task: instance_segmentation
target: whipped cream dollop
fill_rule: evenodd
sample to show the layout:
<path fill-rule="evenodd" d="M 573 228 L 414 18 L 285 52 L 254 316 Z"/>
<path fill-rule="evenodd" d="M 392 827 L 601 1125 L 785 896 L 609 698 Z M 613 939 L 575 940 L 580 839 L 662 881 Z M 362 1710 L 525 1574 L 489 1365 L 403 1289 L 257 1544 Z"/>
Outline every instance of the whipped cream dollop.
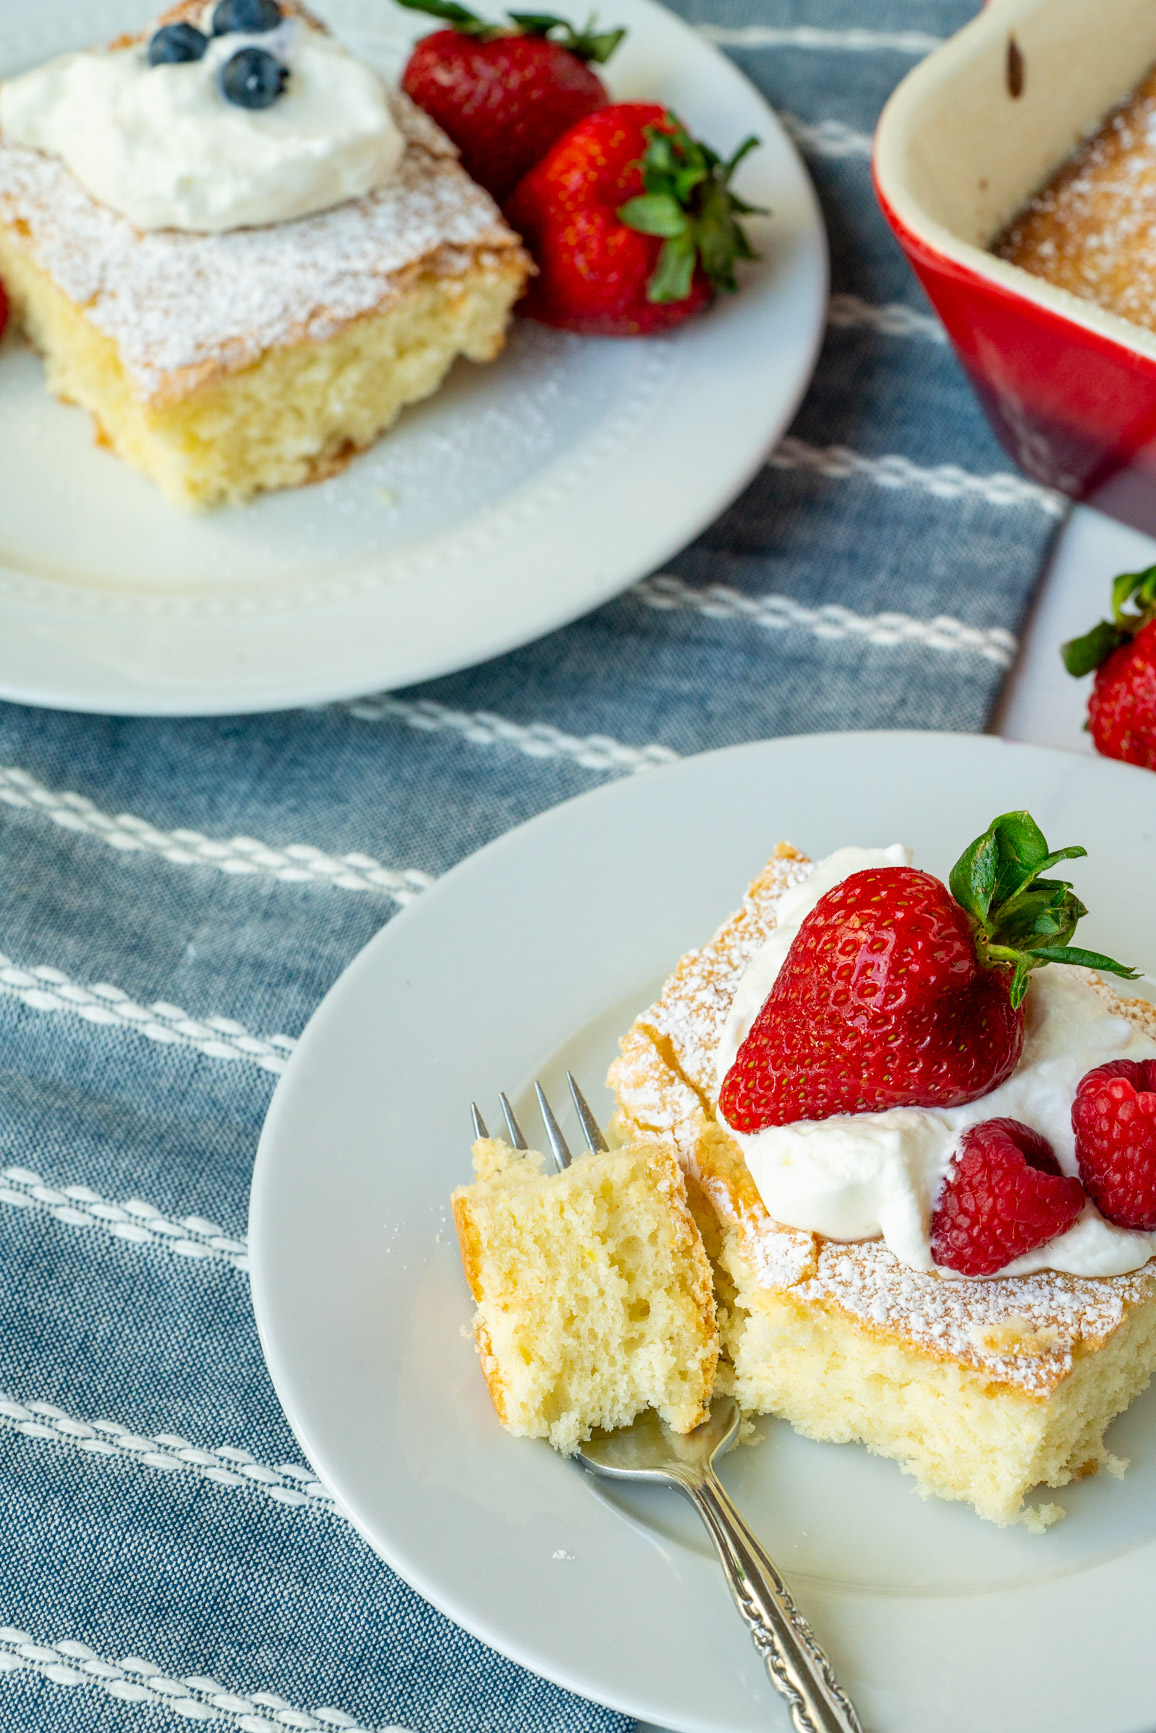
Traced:
<path fill-rule="evenodd" d="M 1019 1064 L 1002 1086 L 956 1109 L 903 1108 L 769 1127 L 751 1135 L 734 1132 L 765 1205 L 775 1220 L 843 1242 L 881 1237 L 899 1261 L 921 1272 L 936 1269 L 930 1250 L 930 1219 L 938 1191 L 966 1127 L 996 1117 L 1013 1117 L 1045 1135 L 1064 1173 L 1078 1175 L 1070 1113 L 1078 1084 L 1087 1071 L 1111 1060 L 1156 1058 L 1156 1042 L 1111 1010 L 1079 968 L 1053 964 L 1033 972 L 1025 1002 L 1025 1044 Z M 777 925 L 744 973 L 723 1029 L 717 1057 L 720 1086 L 774 983 L 801 922 L 824 894 L 853 873 L 875 867 L 911 865 L 911 852 L 895 844 L 887 849 L 843 848 L 822 860 L 808 878 L 785 892 L 779 904 Z M 1156 1234 L 1128 1231 L 1109 1224 L 1089 1201 L 1072 1229 L 998 1271 L 1001 1277 L 1051 1269 L 1084 1276 L 1110 1276 L 1141 1268 L 1156 1252 Z"/>
<path fill-rule="evenodd" d="M 213 232 L 275 223 L 315 213 L 364 194 L 393 177 L 405 147 L 380 76 L 327 34 L 290 15 L 271 33 L 233 32 L 213 38 L 200 61 L 149 66 L 146 43 L 67 54 L 0 85 L 0 137 L 60 157 L 88 192 L 144 231 L 164 228 Z M 284 93 L 265 109 L 239 108 L 222 97 L 217 76 L 223 63 L 244 47 L 263 48 L 290 69 Z M 201 28 L 211 29 L 208 7 Z"/>

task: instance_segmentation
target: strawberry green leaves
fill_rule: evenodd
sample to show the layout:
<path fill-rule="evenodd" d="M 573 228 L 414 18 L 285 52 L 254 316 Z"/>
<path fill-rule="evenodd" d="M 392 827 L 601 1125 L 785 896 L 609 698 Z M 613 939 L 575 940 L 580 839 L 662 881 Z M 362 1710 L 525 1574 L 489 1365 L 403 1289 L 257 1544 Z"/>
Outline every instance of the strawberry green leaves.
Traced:
<path fill-rule="evenodd" d="M 592 14 L 580 31 L 576 30 L 567 20 L 553 15 L 515 12 L 510 11 L 507 15 L 523 34 L 542 36 L 557 43 L 583 61 L 603 64 L 608 61 L 627 33 L 625 28 L 597 31 L 597 16 Z"/>
<path fill-rule="evenodd" d="M 509 12 L 507 16 L 514 28 L 513 34 L 539 37 L 554 42 L 583 61 L 603 64 L 609 59 L 626 34 L 625 27 L 598 32 L 596 14 L 591 16 L 581 30 L 575 30 L 569 21 L 555 15 Z M 399 0 L 400 4 L 411 10 L 420 11 L 440 20 L 461 34 L 487 40 L 511 34 L 510 26 L 482 19 L 455 0 Z"/>
<path fill-rule="evenodd" d="M 762 212 L 733 193 L 729 183 L 739 163 L 760 141 L 748 136 L 727 162 L 688 134 L 680 122 L 668 112 L 663 125 L 646 127 L 647 149 L 641 164 L 645 192 L 618 207 L 618 217 L 626 226 L 665 241 L 647 288 L 647 298 L 653 303 L 676 302 L 688 297 L 696 266 L 700 264 L 714 291 L 734 292 L 737 287 L 734 271 L 735 260 L 756 258 L 738 217 Z"/>
<path fill-rule="evenodd" d="M 1002 814 L 965 850 L 950 874 L 949 885 L 952 895 L 970 918 L 978 961 L 987 966 L 1009 966 L 1013 971 L 1008 993 L 1014 1009 L 1024 1001 L 1031 969 L 1050 963 L 1076 964 L 1135 980 L 1137 972 L 1100 953 L 1085 950 L 1067 943 L 1087 910 L 1066 881 L 1041 877 L 1061 861 L 1085 856 L 1087 851 L 1078 845 L 1051 852 L 1041 830 L 1027 811 Z"/>
<path fill-rule="evenodd" d="M 1063 644 L 1061 652 L 1067 672 L 1079 678 L 1098 669 L 1117 648 L 1136 636 L 1156 615 L 1156 565 L 1141 572 L 1121 574 L 1114 580 L 1112 590 L 1112 619 L 1100 621 L 1089 633 Z M 1131 602 L 1137 611 L 1127 611 Z"/>
<path fill-rule="evenodd" d="M 483 38 L 500 33 L 500 28 L 482 19 L 454 0 L 398 0 L 399 4 L 411 10 L 422 12 L 440 20 L 462 34 Z"/>

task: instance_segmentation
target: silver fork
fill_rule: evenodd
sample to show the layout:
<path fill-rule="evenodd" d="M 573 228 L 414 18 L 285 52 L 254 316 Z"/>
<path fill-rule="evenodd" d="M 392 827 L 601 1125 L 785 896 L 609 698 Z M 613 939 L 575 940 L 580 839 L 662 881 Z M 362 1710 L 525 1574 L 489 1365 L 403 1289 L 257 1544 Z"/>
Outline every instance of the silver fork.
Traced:
<path fill-rule="evenodd" d="M 644 1412 L 629 1426 L 595 1436 L 578 1450 L 578 1460 L 589 1473 L 615 1480 L 656 1482 L 673 1486 L 691 1501 L 705 1525 L 718 1554 L 732 1596 L 776 1689 L 786 1699 L 796 1733 L 863 1733 L 860 1720 L 771 1558 L 746 1524 L 715 1473 L 714 1463 L 736 1440 L 742 1415 L 733 1397 L 715 1398 L 708 1419 L 686 1436 L 674 1433 L 652 1409 Z M 566 1076 L 580 1126 L 591 1150 L 606 1150 L 606 1141 L 572 1073 Z M 534 1085 L 552 1154 L 560 1170 L 570 1165 L 571 1154 L 540 1084 Z M 520 1150 L 529 1147 L 505 1093 L 498 1096 L 511 1143 Z M 475 1136 L 488 1136 L 478 1105 L 471 1104 Z"/>

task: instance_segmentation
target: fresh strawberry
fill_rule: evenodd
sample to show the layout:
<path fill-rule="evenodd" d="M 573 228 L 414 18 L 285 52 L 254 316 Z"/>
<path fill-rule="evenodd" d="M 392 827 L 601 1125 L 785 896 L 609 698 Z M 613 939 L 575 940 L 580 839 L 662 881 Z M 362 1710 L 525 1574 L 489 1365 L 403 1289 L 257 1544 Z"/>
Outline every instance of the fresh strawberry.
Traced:
<path fill-rule="evenodd" d="M 593 17 L 579 33 L 561 17 L 510 12 L 508 25 L 491 25 L 452 0 L 400 0 L 400 4 L 444 20 L 452 27 L 427 36 L 417 43 L 402 77 L 402 89 L 435 120 L 457 146 L 467 172 L 501 203 L 562 134 L 577 122 L 608 103 L 608 92 L 590 63 L 605 63 L 625 34 L 623 29 L 597 32 Z"/>
<path fill-rule="evenodd" d="M 996 1118 L 966 1129 L 942 1188 L 931 1221 L 931 1247 L 934 1263 L 972 1277 L 990 1276 L 1013 1261 L 1069 1230 L 1082 1210 L 1086 1195 L 1079 1179 L 1062 1175 L 1050 1144 L 1041 1134 L 1012 1118 Z"/>
<path fill-rule="evenodd" d="M 1068 943 L 1085 909 L 1066 882 L 1039 876 L 1060 861 L 1087 851 L 1075 846 L 1052 853 L 1029 813 L 1001 815 L 965 852 L 950 874 L 950 891 L 931 874 L 904 867 L 883 867 L 854 874 L 823 896 L 802 922 L 771 990 L 723 1083 L 718 1106 L 734 1130 L 748 1134 L 772 1125 L 909 1106 L 950 1107 L 978 1098 L 998 1086 L 1015 1067 L 1023 1047 L 1023 1002 L 1031 969 L 1050 963 L 1075 963 L 1133 977 L 1134 971 Z"/>
<path fill-rule="evenodd" d="M 758 141 L 748 138 L 726 163 L 690 136 L 674 116 L 657 105 L 636 103 L 606 107 L 572 127 L 522 180 L 507 205 L 506 214 L 525 239 L 539 269 L 517 310 L 539 322 L 590 335 L 619 336 L 645 335 L 669 329 L 707 305 L 717 290 L 735 290 L 734 261 L 754 256 L 737 216 L 753 210 L 730 190 L 729 181 L 740 160 Z"/>
<path fill-rule="evenodd" d="M 1156 770 L 1156 565 L 1140 573 L 1124 573 L 1113 581 L 1111 621 L 1101 621 L 1087 635 L 1064 644 L 1061 651 L 1068 671 L 1078 677 L 1097 671 L 1088 709 L 1088 724 L 1096 749 L 1104 755 Z"/>
<path fill-rule="evenodd" d="M 1076 1137 L 1076 1154 L 1083 1182 L 1104 1216 L 1119 1227 L 1151 1231 L 1156 1228 L 1156 1060 L 1138 1061 L 1121 1060 L 1096 1067 L 1081 1080 L 1072 1111 L 1072 1122 Z"/>

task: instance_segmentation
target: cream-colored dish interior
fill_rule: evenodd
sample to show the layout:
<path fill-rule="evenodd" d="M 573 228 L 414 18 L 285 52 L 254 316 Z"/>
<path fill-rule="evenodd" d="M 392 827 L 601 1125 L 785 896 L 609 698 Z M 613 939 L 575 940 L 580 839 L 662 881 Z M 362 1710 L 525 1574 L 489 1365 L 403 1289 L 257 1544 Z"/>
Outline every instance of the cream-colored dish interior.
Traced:
<path fill-rule="evenodd" d="M 981 15 L 913 71 L 896 90 L 880 119 L 874 161 L 880 190 L 901 221 L 929 246 L 1067 317 L 1156 358 L 1156 336 L 992 256 L 985 249 L 1090 130 L 1133 89 L 1156 58 L 1156 6 L 1146 0 L 994 0 Z M 1013 35 L 1022 59 L 1023 84 L 1020 96 L 1012 96 L 1008 75 L 1009 42 Z"/>

